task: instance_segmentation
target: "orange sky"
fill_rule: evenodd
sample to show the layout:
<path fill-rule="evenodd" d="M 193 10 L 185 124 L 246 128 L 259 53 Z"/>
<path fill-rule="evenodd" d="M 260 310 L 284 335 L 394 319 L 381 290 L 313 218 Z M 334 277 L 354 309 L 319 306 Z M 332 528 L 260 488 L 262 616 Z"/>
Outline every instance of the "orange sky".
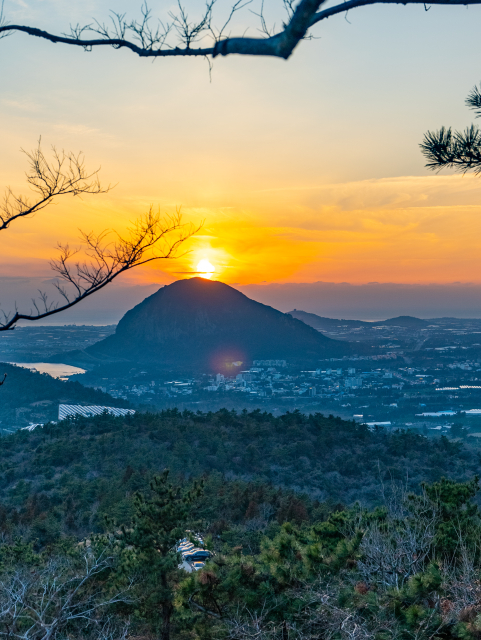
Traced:
<path fill-rule="evenodd" d="M 342 16 L 327 22 L 320 39 L 304 43 L 289 62 L 232 58 L 216 61 L 211 83 L 203 60 L 170 60 L 150 64 L 125 52 L 107 50 L 89 55 L 17 36 L 0 41 L 0 62 L 8 59 L 0 99 L 1 131 L 0 172 L 2 183 L 22 192 L 25 164 L 18 148 L 33 148 L 40 134 L 44 142 L 75 151 L 83 149 L 91 166 L 101 164 L 104 181 L 118 184 L 109 194 L 76 201 L 67 199 L 1 234 L 0 275 L 48 275 L 47 259 L 55 254 L 56 241 L 76 243 L 79 228 L 98 231 L 109 227 L 121 231 L 152 204 L 169 214 L 181 205 L 186 221 L 206 221 L 201 232 L 187 244 L 190 253 L 181 259 L 150 266 L 127 277 L 136 282 L 169 282 L 194 270 L 201 259 L 207 259 L 217 268 L 214 276 L 228 283 L 297 282 L 404 282 L 408 283 L 481 282 L 481 177 L 428 174 L 418 147 L 425 130 L 447 124 L 461 127 L 472 121 L 463 99 L 478 78 L 477 23 L 481 7 L 464 10 L 374 7 L 355 14 L 349 25 Z M 108 1 L 62 3 L 46 0 L 40 13 L 33 2 L 11 3 L 11 15 L 20 21 L 35 19 L 38 27 L 48 27 L 50 4 L 59 30 L 86 10 L 108 15 Z M 56 69 L 55 79 L 47 84 L 38 72 L 38 59 L 46 69 Z M 436 45 L 445 38 L 454 44 L 444 51 Z"/>
<path fill-rule="evenodd" d="M 199 260 L 208 259 L 216 268 L 215 277 L 229 283 L 344 281 L 359 283 L 374 281 L 405 282 L 426 282 L 481 281 L 481 180 L 473 176 L 428 176 L 370 180 L 329 185 L 237 193 L 224 196 L 226 206 L 219 206 L 220 196 L 205 198 L 205 207 L 184 206 L 185 221 L 205 221 L 204 227 L 185 247 L 190 252 L 178 260 L 154 263 L 129 277 L 141 282 L 168 282 L 196 270 Z M 25 269 L 31 273 L 53 254 L 56 239 L 65 238 L 75 243 L 78 228 L 100 230 L 105 227 L 105 221 L 115 220 L 115 227 L 122 231 L 131 219 L 145 211 L 149 201 L 132 202 L 120 186 L 107 195 L 84 198 L 82 202 L 70 200 L 46 210 L 28 222 L 20 221 L 3 235 L 2 263 L 7 264 L 8 275 L 13 275 L 12 266 L 27 257 Z M 161 211 L 173 212 L 172 204 L 160 204 Z"/>

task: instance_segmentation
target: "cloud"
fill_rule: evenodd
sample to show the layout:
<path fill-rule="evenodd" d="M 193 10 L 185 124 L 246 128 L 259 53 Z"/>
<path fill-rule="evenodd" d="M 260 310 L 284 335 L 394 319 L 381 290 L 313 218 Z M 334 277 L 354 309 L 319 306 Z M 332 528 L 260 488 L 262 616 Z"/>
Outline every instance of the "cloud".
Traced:
<path fill-rule="evenodd" d="M 219 194 L 204 196 L 202 206 L 188 200 L 183 208 L 186 221 L 206 220 L 205 227 L 184 246 L 190 252 L 178 259 L 153 263 L 141 273 L 146 282 L 158 280 L 163 269 L 162 281 L 178 278 L 177 273 L 194 271 L 199 259 L 208 258 L 215 266 L 220 280 L 240 283 L 332 280 L 362 283 L 371 281 L 426 282 L 481 281 L 481 181 L 473 177 L 447 176 L 407 177 L 321 185 L 315 192 L 288 191 L 280 190 L 254 196 L 252 192 L 225 194 L 219 205 Z M 145 212 L 149 199 L 126 183 L 103 198 L 61 203 L 28 222 L 28 228 L 14 227 L 2 240 L 4 261 L 22 253 L 29 259 L 51 257 L 56 239 L 77 243 L 77 227 L 99 230 L 109 227 L 124 230 L 128 221 Z M 176 210 L 172 204 L 168 207 L 161 206 L 161 212 Z M 168 193 L 166 200 L 172 202 Z"/>
<path fill-rule="evenodd" d="M 268 277 L 270 281 L 328 278 L 358 282 L 389 279 L 396 282 L 423 281 L 481 280 L 481 181 L 475 177 L 445 176 L 411 177 L 404 177 L 325 185 L 312 189 L 271 190 L 263 195 L 256 192 L 256 202 L 241 210 L 229 210 L 229 216 L 218 215 L 215 209 L 207 216 L 211 246 L 222 247 L 231 257 L 232 281 L 259 282 Z M 308 194 L 305 199 L 299 193 Z"/>
<path fill-rule="evenodd" d="M 6 99 L 6 98 L 1 100 L 2 105 L 13 108 L 13 109 L 28 112 L 36 112 L 40 110 L 40 105 L 26 98 L 22 100 Z"/>
<path fill-rule="evenodd" d="M 90 127 L 80 124 L 55 124 L 53 128 L 65 134 L 77 136 L 80 135 L 91 135 L 100 133 L 98 129 Z"/>

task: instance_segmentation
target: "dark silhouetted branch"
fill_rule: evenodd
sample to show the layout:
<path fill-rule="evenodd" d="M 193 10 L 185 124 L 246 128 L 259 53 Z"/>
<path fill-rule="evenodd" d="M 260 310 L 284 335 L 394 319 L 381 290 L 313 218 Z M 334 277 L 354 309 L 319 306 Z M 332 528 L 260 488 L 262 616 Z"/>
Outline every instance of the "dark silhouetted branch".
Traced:
<path fill-rule="evenodd" d="M 178 248 L 201 227 L 183 224 L 180 210 L 173 215 L 162 218 L 151 207 L 147 214 L 134 221 L 124 237 L 115 232 L 113 241 L 109 232 L 105 231 L 99 234 L 82 232 L 84 261 L 73 262 L 72 259 L 81 249 L 72 250 L 68 245 L 59 244 L 60 256 L 49 264 L 58 276 L 55 286 L 63 302 L 49 300 L 46 292 L 40 290 L 38 297 L 32 300 L 32 308 L 29 313 L 22 313 L 16 306 L 13 312 L 0 311 L 0 331 L 13 329 L 20 320 L 36 321 L 69 309 L 91 295 L 99 291 L 121 274 L 133 268 L 155 260 L 178 257 Z M 12 222 L 40 211 L 53 201 L 57 196 L 106 193 L 110 188 L 101 187 L 98 175 L 99 170 L 90 173 L 85 169 L 83 155 L 53 151 L 53 159 L 47 160 L 39 143 L 37 149 L 31 153 L 26 153 L 30 164 L 30 171 L 26 174 L 28 184 L 38 197 L 33 203 L 23 196 L 15 196 L 11 189 L 7 189 L 4 201 L 0 206 L 0 231 L 7 229 Z"/>
<path fill-rule="evenodd" d="M 87 257 L 85 261 L 72 262 L 72 258 L 78 253 L 80 249 L 72 249 L 67 245 L 59 245 L 60 251 L 59 257 L 49 263 L 60 279 L 54 284 L 58 292 L 64 300 L 63 304 L 49 301 L 45 292 L 39 292 L 39 297 L 31 302 L 35 310 L 28 313 L 22 313 L 17 310 L 11 314 L 3 313 L 3 320 L 0 324 L 0 331 L 10 330 L 21 320 L 36 321 L 69 309 L 103 288 L 124 272 L 152 261 L 177 257 L 179 247 L 201 228 L 183 224 L 180 210 L 174 215 L 161 218 L 151 207 L 148 213 L 134 222 L 125 238 L 116 233 L 116 239 L 109 242 L 109 232 L 105 231 L 99 234 L 82 232 L 84 252 Z"/>
<path fill-rule="evenodd" d="M 112 13 L 110 22 L 105 24 L 95 21 L 89 25 L 70 27 L 70 33 L 58 35 L 31 26 L 8 24 L 4 18 L 0 25 L 0 38 L 15 32 L 21 32 L 56 43 L 80 47 L 88 51 L 96 47 L 109 46 L 119 49 L 127 49 L 141 57 L 157 58 L 164 57 L 194 56 L 242 55 L 279 57 L 285 59 L 289 58 L 298 43 L 305 38 L 309 28 L 321 21 L 356 8 L 378 4 L 418 4 L 426 8 L 425 0 L 349 0 L 325 9 L 319 9 L 327 0 L 303 0 L 294 8 L 292 0 L 283 0 L 288 19 L 279 32 L 272 35 L 260 13 L 263 37 L 225 37 L 225 30 L 236 12 L 251 2 L 237 1 L 233 6 L 227 21 L 220 30 L 214 29 L 212 20 L 215 0 L 208 0 L 201 18 L 195 22 L 190 20 L 184 6 L 178 1 L 177 12 L 169 12 L 169 23 L 158 22 L 153 28 L 151 11 L 146 4 L 142 8 L 142 20 L 127 21 L 124 14 Z M 480 4 L 481 0 L 433 0 L 429 5 L 464 6 Z M 206 38 L 210 40 L 209 46 L 193 46 Z M 175 43 L 170 40 L 174 34 L 178 37 Z M 89 33 L 95 33 L 95 38 L 85 37 Z"/>
<path fill-rule="evenodd" d="M 344 13 L 350 10 L 361 7 L 378 4 L 400 4 L 405 5 L 409 4 L 422 5 L 424 8 L 426 4 L 425 0 L 349 0 L 315 13 L 311 21 L 311 26 L 323 20 L 338 14 Z M 464 6 L 481 4 L 481 0 L 436 0 L 428 2 L 431 5 L 456 6 Z"/>
<path fill-rule="evenodd" d="M 7 229 L 12 222 L 38 212 L 50 204 L 56 196 L 67 195 L 95 194 L 106 193 L 111 187 L 102 188 L 98 178 L 99 169 L 89 173 L 85 167 L 83 155 L 62 152 L 58 152 L 56 148 L 52 147 L 52 159 L 47 159 L 39 142 L 38 147 L 30 153 L 22 150 L 28 158 L 30 167 L 26 174 L 27 182 L 37 196 L 34 202 L 21 195 L 15 195 L 9 186 L 6 190 L 3 202 L 0 206 L 0 231 Z"/>

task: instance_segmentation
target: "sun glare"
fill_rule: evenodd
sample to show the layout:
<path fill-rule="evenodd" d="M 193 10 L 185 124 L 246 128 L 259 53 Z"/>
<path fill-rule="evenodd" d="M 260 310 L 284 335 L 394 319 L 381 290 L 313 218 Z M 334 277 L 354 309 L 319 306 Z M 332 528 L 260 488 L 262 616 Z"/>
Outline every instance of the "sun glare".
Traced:
<path fill-rule="evenodd" d="M 199 276 L 207 279 L 211 279 L 215 271 L 215 267 L 206 259 L 199 260 L 197 267 L 197 271 Z"/>

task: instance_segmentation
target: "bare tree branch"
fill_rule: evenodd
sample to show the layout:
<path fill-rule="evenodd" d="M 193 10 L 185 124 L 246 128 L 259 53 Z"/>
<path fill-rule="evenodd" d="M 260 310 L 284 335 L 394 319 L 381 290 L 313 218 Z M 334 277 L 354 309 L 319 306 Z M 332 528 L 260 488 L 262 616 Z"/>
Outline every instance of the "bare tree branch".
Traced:
<path fill-rule="evenodd" d="M 201 228 L 183 224 L 180 209 L 174 215 L 161 218 L 151 207 L 147 214 L 134 221 L 124 237 L 115 232 L 104 231 L 100 234 L 80 232 L 82 237 L 84 261 L 72 262 L 73 257 L 82 249 L 71 249 L 68 244 L 59 244 L 60 253 L 58 258 L 49 263 L 58 277 L 54 285 L 63 302 L 50 301 L 46 292 L 40 290 L 37 298 L 32 299 L 32 309 L 27 313 L 20 312 L 17 307 L 10 313 L 0 309 L 0 331 L 12 329 L 21 320 L 39 320 L 68 309 L 100 290 L 125 271 L 155 260 L 178 257 L 178 250 L 185 241 Z M 25 152 L 29 160 L 30 168 L 26 175 L 28 184 L 37 195 L 33 203 L 22 195 L 16 196 L 9 187 L 0 206 L 0 231 L 7 229 L 12 222 L 40 211 L 54 201 L 57 196 L 107 193 L 111 187 L 103 188 L 99 180 L 99 169 L 92 172 L 86 170 L 82 154 L 60 153 L 53 147 L 53 158 L 48 160 L 44 154 L 39 140 L 37 149 L 30 153 Z M 186 17 L 186 29 L 190 28 Z"/>
<path fill-rule="evenodd" d="M 400 4 L 404 5 L 411 4 L 426 6 L 425 0 L 349 0 L 323 10 L 316 12 L 312 18 L 310 26 L 330 17 L 357 8 L 377 4 Z M 429 2 L 430 5 L 459 6 L 467 6 L 480 4 L 481 0 L 434 0 Z"/>
<path fill-rule="evenodd" d="M 72 249 L 67 245 L 59 244 L 60 253 L 58 258 L 50 262 L 51 267 L 57 274 L 59 279 L 54 285 L 65 303 L 49 302 L 46 292 L 39 292 L 39 298 L 32 301 L 35 312 L 22 313 L 17 310 L 9 316 L 4 313 L 0 326 L 0 331 L 12 329 L 19 320 L 39 320 L 68 309 L 95 293 L 99 291 L 121 274 L 133 268 L 153 261 L 180 257 L 178 251 L 181 245 L 202 227 L 183 224 L 180 209 L 174 215 L 162 217 L 151 208 L 147 214 L 133 222 L 125 238 L 114 232 L 103 231 L 99 234 L 82 232 L 83 250 L 88 260 L 72 262 L 72 259 L 81 249 Z M 113 240 L 109 240 L 111 232 L 118 237 Z"/>
<path fill-rule="evenodd" d="M 11 574 L 4 574 L 0 583 L 0 638 L 11 640 L 53 640 L 72 636 L 68 632 L 76 628 L 83 638 L 91 638 L 97 640 L 112 640 L 126 637 L 126 626 L 120 629 L 108 615 L 100 615 L 114 604 L 133 602 L 129 594 L 130 584 L 121 592 L 108 595 L 104 591 L 100 577 L 112 564 L 113 559 L 88 553 L 84 556 L 82 564 L 66 560 L 50 560 L 45 567 L 35 570 L 31 570 L 20 568 Z"/>
<path fill-rule="evenodd" d="M 425 7 L 425 0 L 349 0 L 328 8 L 319 10 L 326 0 L 301 0 L 295 9 L 292 0 L 282 0 L 289 20 L 278 33 L 272 34 L 265 23 L 261 12 L 261 30 L 265 37 L 253 38 L 244 36 L 236 37 L 224 37 L 225 27 L 231 20 L 234 13 L 251 2 L 237 1 L 232 8 L 226 24 L 219 31 L 212 27 L 213 9 L 216 0 L 207 0 L 203 16 L 197 21 L 190 20 L 184 6 L 178 1 L 178 11 L 169 13 L 170 23 L 159 22 L 153 27 L 151 11 L 145 3 L 142 8 L 142 17 L 140 21 L 127 21 L 124 14 L 112 13 L 109 24 L 95 22 L 82 26 L 78 25 L 71 27 L 69 33 L 58 35 L 31 26 L 10 24 L 0 15 L 0 38 L 15 32 L 21 32 L 53 42 L 76 46 L 91 51 L 94 47 L 111 46 L 117 49 L 126 48 L 141 57 L 213 56 L 240 55 L 270 56 L 288 59 L 299 42 L 306 37 L 308 29 L 319 22 L 333 16 L 360 7 L 377 4 L 418 4 Z M 481 0 L 433 0 L 429 5 L 464 6 L 480 4 Z M 209 46 L 191 46 L 206 37 L 210 39 Z M 178 41 L 174 44 L 169 41 L 170 34 L 176 34 Z M 89 32 L 101 37 L 92 38 L 84 37 Z"/>
<path fill-rule="evenodd" d="M 83 155 L 70 153 L 60 152 L 54 147 L 52 147 L 53 158 L 49 161 L 44 154 L 39 140 L 38 147 L 32 152 L 21 151 L 28 157 L 30 169 L 26 174 L 27 181 L 32 191 L 36 193 L 36 198 L 33 203 L 26 197 L 22 195 L 15 195 L 9 186 L 6 190 L 4 199 L 0 206 L 0 231 L 7 229 L 12 222 L 38 212 L 51 204 L 55 197 L 70 194 L 76 196 L 83 194 L 97 194 L 109 192 L 110 186 L 104 189 L 100 184 L 98 175 L 100 168 L 90 173 L 85 167 Z"/>
<path fill-rule="evenodd" d="M 422 570 L 428 558 L 432 553 L 438 515 L 434 506 L 424 493 L 419 497 L 414 507 L 404 486 L 391 486 L 390 495 L 383 495 L 387 514 L 383 521 L 374 521 L 365 528 L 359 549 L 361 556 L 357 563 L 357 567 L 360 577 L 368 583 L 374 582 L 384 588 L 401 588 L 409 578 Z"/>

